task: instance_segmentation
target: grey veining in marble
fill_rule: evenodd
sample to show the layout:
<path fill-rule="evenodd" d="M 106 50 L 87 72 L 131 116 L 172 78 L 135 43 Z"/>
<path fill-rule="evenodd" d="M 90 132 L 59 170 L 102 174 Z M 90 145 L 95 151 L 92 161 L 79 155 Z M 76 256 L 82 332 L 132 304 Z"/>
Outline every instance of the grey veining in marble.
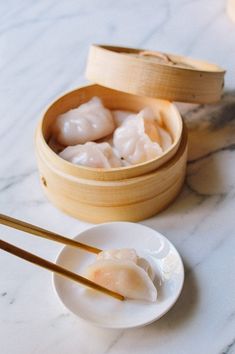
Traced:
<path fill-rule="evenodd" d="M 142 222 L 167 236 L 179 250 L 185 263 L 186 279 L 182 294 L 173 309 L 161 319 L 145 328 L 125 331 L 107 330 L 96 328 L 76 318 L 60 305 L 52 289 L 50 273 L 0 251 L 0 354 L 123 354 L 132 351 L 138 354 L 235 354 L 235 211 L 235 25 L 226 17 L 224 0 L 148 0 L 108 1 L 104 0 L 56 1 L 9 0 L 0 2 L 0 207 L 0 211 L 71 237 L 90 225 L 66 216 L 52 206 L 43 196 L 39 183 L 34 152 L 33 138 L 36 125 L 45 107 L 57 96 L 85 82 L 84 71 L 89 43 L 107 43 L 160 50 L 202 58 L 216 63 L 227 69 L 225 94 L 221 102 L 212 106 L 178 104 L 189 130 L 189 157 L 186 182 L 182 193 L 169 208 L 157 216 Z M 53 261 L 62 246 L 54 243 L 1 227 L 1 237 L 30 251 Z"/>

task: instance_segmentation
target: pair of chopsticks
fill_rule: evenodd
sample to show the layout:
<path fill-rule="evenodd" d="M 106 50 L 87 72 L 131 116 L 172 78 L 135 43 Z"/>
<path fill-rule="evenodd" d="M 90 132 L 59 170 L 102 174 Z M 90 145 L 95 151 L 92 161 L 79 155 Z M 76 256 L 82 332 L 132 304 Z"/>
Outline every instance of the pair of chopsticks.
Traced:
<path fill-rule="evenodd" d="M 9 243 L 0 239 L 0 249 L 1 249 L 18 257 L 49 270 L 68 278 L 88 287 L 101 292 L 108 295 L 120 300 L 124 300 L 123 296 L 97 284 L 87 279 L 60 266 L 38 256 L 28 252 Z M 102 250 L 80 242 L 70 239 L 58 234 L 39 227 L 5 215 L 0 214 L 0 224 L 22 231 L 47 239 L 71 246 L 79 248 L 85 251 L 91 252 L 97 254 L 101 252 Z"/>

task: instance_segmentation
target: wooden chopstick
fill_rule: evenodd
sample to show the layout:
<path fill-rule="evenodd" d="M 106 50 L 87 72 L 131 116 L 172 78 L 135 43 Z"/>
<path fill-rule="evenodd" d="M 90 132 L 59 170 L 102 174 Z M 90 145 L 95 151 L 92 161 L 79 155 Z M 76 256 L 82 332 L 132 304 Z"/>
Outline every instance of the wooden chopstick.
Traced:
<path fill-rule="evenodd" d="M 54 241 L 71 246 L 83 249 L 84 250 L 97 254 L 101 252 L 102 250 L 83 243 L 65 237 L 56 233 L 50 231 L 31 224 L 25 222 L 8 216 L 6 215 L 0 214 L 0 224 L 26 232 L 40 237 Z"/>
<path fill-rule="evenodd" d="M 0 240 L 0 249 L 1 249 L 20 258 L 54 272 L 84 285 L 93 289 L 101 292 L 105 294 L 113 297 L 119 300 L 124 300 L 123 296 L 106 288 L 99 285 L 85 278 L 66 269 L 58 265 L 51 262 L 26 251 L 13 245 L 2 240 Z"/>

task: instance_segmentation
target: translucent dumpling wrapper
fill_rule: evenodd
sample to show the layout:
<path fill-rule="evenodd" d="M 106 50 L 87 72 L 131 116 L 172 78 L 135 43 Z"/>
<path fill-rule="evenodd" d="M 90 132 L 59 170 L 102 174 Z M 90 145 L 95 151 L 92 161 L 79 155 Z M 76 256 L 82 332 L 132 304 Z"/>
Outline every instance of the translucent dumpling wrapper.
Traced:
<path fill-rule="evenodd" d="M 97 141 L 95 142 L 98 143 L 104 143 L 104 142 L 109 144 L 112 148 L 113 149 L 113 153 L 119 158 L 121 162 L 121 166 L 123 167 L 130 166 L 131 164 L 123 158 L 120 155 L 117 149 L 114 147 L 113 142 L 113 134 L 110 135 L 104 138 L 100 139 Z"/>
<path fill-rule="evenodd" d="M 89 167 L 109 169 L 110 168 L 121 167 L 122 163 L 121 159 L 115 154 L 115 152 L 109 144 L 105 142 L 103 143 L 88 142 L 82 145 L 70 146 L 64 149 L 59 155 L 59 156 L 68 161 L 75 164 Z"/>
<path fill-rule="evenodd" d="M 146 108 L 137 114 L 127 118 L 120 127 L 115 130 L 113 137 L 113 143 L 119 154 L 123 158 L 128 162 L 132 164 L 136 164 L 144 162 L 153 159 L 162 155 L 163 151 L 161 145 L 161 140 L 157 125 L 154 118 L 153 113 L 150 109 Z"/>
<path fill-rule="evenodd" d="M 97 256 L 97 260 L 104 260 L 108 259 L 117 260 L 129 260 L 135 262 L 133 263 L 137 263 L 138 257 L 137 253 L 136 253 L 135 249 L 129 248 L 123 248 L 121 249 L 114 249 L 101 251 Z"/>
<path fill-rule="evenodd" d="M 129 111 L 117 110 L 113 110 L 112 112 L 114 120 L 116 127 L 118 127 L 120 126 L 129 119 L 137 115 L 134 113 Z"/>
<path fill-rule="evenodd" d="M 155 274 L 153 269 L 150 264 L 145 258 L 139 257 L 138 257 L 137 261 L 137 265 L 143 269 L 148 275 L 153 282 L 155 278 Z"/>
<path fill-rule="evenodd" d="M 144 258 L 138 256 L 135 249 L 131 248 L 123 248 L 121 249 L 114 249 L 101 251 L 97 256 L 97 260 L 117 260 L 121 261 L 124 260 L 128 260 L 133 262 L 144 270 L 149 276 L 151 280 L 154 280 L 155 276 L 154 272 L 149 262 Z"/>
<path fill-rule="evenodd" d="M 58 116 L 53 129 L 53 134 L 56 140 L 61 144 L 66 146 L 71 145 L 83 144 L 89 141 L 97 140 L 106 136 L 114 132 L 115 126 L 114 120 L 110 110 L 106 109 L 103 105 L 101 100 L 97 97 L 93 97 L 90 101 L 79 106 L 78 108 L 72 109 L 65 113 Z"/>
<path fill-rule="evenodd" d="M 172 144 L 172 140 L 171 136 L 168 131 L 167 131 L 163 128 L 162 127 L 158 127 L 160 137 L 161 141 L 161 146 L 163 150 L 164 151 L 168 150 Z"/>
<path fill-rule="evenodd" d="M 152 268 L 146 259 L 139 257 L 134 249 L 130 248 L 124 248 L 122 249 L 118 249 L 104 250 L 97 255 L 97 259 L 93 264 L 88 267 L 87 276 L 89 279 L 99 284 L 119 293 L 128 298 L 150 301 L 156 301 L 157 297 L 157 290 L 152 282 L 155 276 Z"/>
<path fill-rule="evenodd" d="M 149 136 L 151 140 L 157 142 L 161 145 L 161 139 L 159 131 L 159 127 L 155 118 L 154 119 L 154 114 L 152 110 L 151 109 L 146 107 L 141 111 L 137 114 L 132 112 L 117 110 L 112 111 L 112 112 L 116 126 L 119 127 L 122 125 L 127 123 L 127 122 L 136 118 L 143 118 L 144 122 L 144 132 Z"/>
<path fill-rule="evenodd" d="M 87 278 L 102 286 L 103 286 L 120 294 L 129 299 L 143 300 L 151 302 L 155 302 L 157 298 L 157 291 L 153 283 L 148 275 L 142 268 L 137 265 L 132 261 L 128 260 L 120 260 L 106 259 L 104 260 L 99 260 L 92 264 L 87 268 Z"/>

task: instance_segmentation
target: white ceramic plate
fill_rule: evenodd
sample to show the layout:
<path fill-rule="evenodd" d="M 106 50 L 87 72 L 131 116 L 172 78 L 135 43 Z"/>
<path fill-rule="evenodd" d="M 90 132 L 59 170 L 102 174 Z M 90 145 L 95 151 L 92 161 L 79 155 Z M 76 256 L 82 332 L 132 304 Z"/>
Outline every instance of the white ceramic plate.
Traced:
<path fill-rule="evenodd" d="M 158 297 L 157 302 L 151 303 L 143 301 L 131 300 L 120 301 L 98 292 L 88 289 L 72 281 L 58 275 L 54 274 L 53 279 L 55 290 L 63 304 L 72 312 L 81 318 L 98 326 L 110 328 L 127 328 L 140 327 L 148 324 L 158 319 L 166 313 L 174 304 L 179 296 L 182 289 L 184 278 L 184 270 L 182 261 L 179 254 L 171 243 L 162 235 L 156 231 L 140 224 L 125 222 L 114 222 L 112 223 L 102 224 L 91 228 L 79 234 L 75 239 L 80 241 L 102 249 L 125 248 L 135 248 L 139 255 L 146 258 L 151 264 L 154 269 L 156 276 L 154 283 L 158 291 Z M 80 274 L 84 274 L 86 267 L 95 260 L 95 255 L 73 247 L 65 246 L 59 255 L 56 262 L 60 265 Z"/>

